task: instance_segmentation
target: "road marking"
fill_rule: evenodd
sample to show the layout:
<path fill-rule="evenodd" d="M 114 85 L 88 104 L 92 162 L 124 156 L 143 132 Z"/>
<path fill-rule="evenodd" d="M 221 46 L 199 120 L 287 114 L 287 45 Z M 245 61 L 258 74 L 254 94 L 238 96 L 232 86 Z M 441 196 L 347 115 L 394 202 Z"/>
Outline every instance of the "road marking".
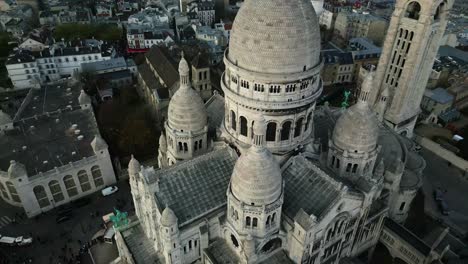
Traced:
<path fill-rule="evenodd" d="M 8 225 L 12 222 L 12 218 L 11 220 L 8 216 L 2 216 L 0 219 L 0 229 Z"/>

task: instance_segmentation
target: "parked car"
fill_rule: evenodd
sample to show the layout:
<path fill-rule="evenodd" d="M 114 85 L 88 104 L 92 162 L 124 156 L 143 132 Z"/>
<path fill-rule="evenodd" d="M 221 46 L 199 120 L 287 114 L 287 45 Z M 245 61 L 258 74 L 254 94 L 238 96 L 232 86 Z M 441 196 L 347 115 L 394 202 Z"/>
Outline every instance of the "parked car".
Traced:
<path fill-rule="evenodd" d="M 33 240 L 31 237 L 26 238 L 22 236 L 15 238 L 15 243 L 19 246 L 24 246 L 32 244 Z"/>
<path fill-rule="evenodd" d="M 58 216 L 56 219 L 56 223 L 60 223 L 70 220 L 70 216 L 66 215 L 62 215 L 64 216 Z"/>
<path fill-rule="evenodd" d="M 438 203 L 439 209 L 443 215 L 448 216 L 450 213 L 447 203 L 443 200 L 442 200 L 438 201 Z"/>
<path fill-rule="evenodd" d="M 118 191 L 118 187 L 116 186 L 111 186 L 104 188 L 101 192 L 103 196 L 108 196 Z"/>

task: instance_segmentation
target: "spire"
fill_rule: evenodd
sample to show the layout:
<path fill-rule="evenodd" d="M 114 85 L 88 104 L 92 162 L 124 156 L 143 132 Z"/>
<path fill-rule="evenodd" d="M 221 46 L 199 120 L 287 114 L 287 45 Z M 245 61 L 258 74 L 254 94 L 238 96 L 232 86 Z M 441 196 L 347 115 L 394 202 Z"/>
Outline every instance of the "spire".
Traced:
<path fill-rule="evenodd" d="M 187 61 L 186 61 L 184 56 L 184 52 L 182 50 L 181 55 L 181 59 L 179 65 L 180 84 L 180 87 L 188 88 L 190 86 L 189 73 L 189 67 Z"/>
<path fill-rule="evenodd" d="M 363 83 L 362 83 L 358 101 L 358 103 L 368 103 L 370 94 L 372 90 L 373 81 L 374 75 L 374 65 L 371 65 L 371 68 L 365 77 Z"/>
<path fill-rule="evenodd" d="M 264 142 L 266 129 L 266 122 L 264 118 L 263 114 L 259 114 L 255 120 L 253 126 L 253 137 L 252 144 L 257 147 L 262 147 L 264 146 Z"/>

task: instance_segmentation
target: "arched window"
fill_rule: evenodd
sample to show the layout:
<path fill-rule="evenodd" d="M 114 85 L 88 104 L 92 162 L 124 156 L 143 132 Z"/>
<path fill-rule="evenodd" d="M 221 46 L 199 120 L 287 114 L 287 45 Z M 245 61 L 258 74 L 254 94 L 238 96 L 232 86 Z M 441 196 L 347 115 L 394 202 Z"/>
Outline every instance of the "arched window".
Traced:
<path fill-rule="evenodd" d="M 308 130 L 312 120 L 312 113 L 309 113 L 307 119 L 305 127 L 305 131 L 306 131 Z"/>
<path fill-rule="evenodd" d="M 294 135 L 294 137 L 296 137 L 300 136 L 300 135 L 302 131 L 303 118 L 302 117 L 300 118 L 296 121 L 296 123 Z"/>
<path fill-rule="evenodd" d="M 56 203 L 61 201 L 64 200 L 64 196 L 61 189 L 59 182 L 57 180 L 53 180 L 48 183 L 49 189 L 51 193 L 53 198 Z"/>
<path fill-rule="evenodd" d="M 405 17 L 406 17 L 417 20 L 419 19 L 420 11 L 421 11 L 421 7 L 419 3 L 415 1 L 414 1 L 410 3 L 409 4 L 407 8 L 405 13 Z"/>
<path fill-rule="evenodd" d="M 64 184 L 67 191 L 68 196 L 71 197 L 76 196 L 78 193 L 76 186 L 76 184 L 72 176 L 70 175 L 66 175 L 63 179 Z"/>
<path fill-rule="evenodd" d="M 272 122 L 271 122 L 267 124 L 266 141 L 275 141 L 276 139 L 276 133 L 277 127 L 276 123 Z"/>
<path fill-rule="evenodd" d="M 82 192 L 85 192 L 91 189 L 91 184 L 90 186 L 89 178 L 85 170 L 80 170 L 77 175 L 78 177 L 79 182 L 81 187 Z"/>
<path fill-rule="evenodd" d="M 246 219 L 246 225 L 248 228 L 251 224 L 251 217 L 247 216 Z"/>
<path fill-rule="evenodd" d="M 33 192 L 34 192 L 36 199 L 40 207 L 42 208 L 46 207 L 50 205 L 50 202 L 48 198 L 45 190 L 43 186 L 39 185 L 33 188 Z"/>
<path fill-rule="evenodd" d="M 277 212 L 273 213 L 271 220 L 271 223 L 274 223 L 276 219 L 276 213 Z"/>
<path fill-rule="evenodd" d="M 352 173 L 356 173 L 357 171 L 358 164 L 354 164 L 352 169 Z"/>
<path fill-rule="evenodd" d="M 96 165 L 91 168 L 91 173 L 93 178 L 94 184 L 96 188 L 100 186 L 104 185 L 104 181 L 102 175 L 102 173 L 98 165 Z"/>
<path fill-rule="evenodd" d="M 291 121 L 286 121 L 288 122 L 283 123 L 281 131 L 281 141 L 288 140 L 289 140 L 291 127 Z"/>
<path fill-rule="evenodd" d="M 255 229 L 258 225 L 258 219 L 257 218 L 253 218 L 252 223 L 252 225 Z"/>
<path fill-rule="evenodd" d="M 200 149 L 204 148 L 202 146 L 202 139 L 200 139 L 199 142 L 199 149 Z"/>
<path fill-rule="evenodd" d="M 271 217 L 269 216 L 268 215 L 266 222 L 266 226 L 269 226 L 270 224 Z"/>
<path fill-rule="evenodd" d="M 3 198 L 7 200 L 9 200 L 10 199 L 7 191 L 4 185 L 2 185 L 4 184 L 0 182 L 0 191 L 2 195 Z"/>
<path fill-rule="evenodd" d="M 234 111 L 231 110 L 231 128 L 236 131 L 236 127 L 237 129 L 236 124 L 237 124 L 236 115 L 234 112 Z"/>
<path fill-rule="evenodd" d="M 239 247 L 239 244 L 237 240 L 233 234 L 231 234 L 231 240 L 234 246 L 237 248 Z"/>
<path fill-rule="evenodd" d="M 183 147 L 182 142 L 178 142 L 179 150 L 179 151 L 183 151 Z"/>
<path fill-rule="evenodd" d="M 241 116 L 240 119 L 240 134 L 244 136 L 247 136 L 248 131 L 247 124 L 247 119 L 243 116 Z"/>
<path fill-rule="evenodd" d="M 6 187 L 8 190 L 10 194 L 11 199 L 15 202 L 21 202 L 21 201 L 16 190 L 15 186 L 9 181 L 6 182 Z"/>
<path fill-rule="evenodd" d="M 351 168 L 352 164 L 350 163 L 348 163 L 346 168 L 346 172 L 350 172 L 351 170 Z"/>
<path fill-rule="evenodd" d="M 337 158 L 336 161 L 336 168 L 339 168 L 340 166 L 340 159 Z"/>
<path fill-rule="evenodd" d="M 188 150 L 188 145 L 185 141 L 183 144 L 184 148 L 184 152 L 187 152 Z"/>
<path fill-rule="evenodd" d="M 195 141 L 194 145 L 194 149 L 195 151 L 198 150 L 198 141 Z"/>

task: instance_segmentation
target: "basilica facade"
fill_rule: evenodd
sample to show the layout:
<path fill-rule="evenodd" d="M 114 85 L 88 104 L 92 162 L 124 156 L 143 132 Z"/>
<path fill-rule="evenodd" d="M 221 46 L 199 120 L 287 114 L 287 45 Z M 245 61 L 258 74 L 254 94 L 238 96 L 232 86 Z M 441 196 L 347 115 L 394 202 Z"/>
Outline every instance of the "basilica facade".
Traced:
<path fill-rule="evenodd" d="M 309 0 L 260 0 L 245 2 L 237 15 L 232 30 L 230 46 L 224 57 L 226 70 L 220 81 L 225 97 L 216 94 L 204 104 L 197 92 L 191 87 L 188 62 L 182 57 L 179 67 L 180 86 L 171 100 L 163 135 L 159 138 L 158 168 L 143 166 L 133 157 L 129 164 L 130 183 L 137 219 L 116 234 L 121 263 L 338 263 L 345 258 L 352 258 L 371 250 L 378 242 L 385 219 L 401 223 L 405 221 L 413 199 L 421 185 L 425 162 L 414 150 L 412 141 L 400 135 L 380 118 L 374 109 L 381 106 L 373 98 L 376 89 L 375 72 L 371 71 L 365 78 L 356 104 L 347 109 L 332 108 L 327 105 L 317 107 L 316 102 L 322 91 L 319 23 Z"/>

